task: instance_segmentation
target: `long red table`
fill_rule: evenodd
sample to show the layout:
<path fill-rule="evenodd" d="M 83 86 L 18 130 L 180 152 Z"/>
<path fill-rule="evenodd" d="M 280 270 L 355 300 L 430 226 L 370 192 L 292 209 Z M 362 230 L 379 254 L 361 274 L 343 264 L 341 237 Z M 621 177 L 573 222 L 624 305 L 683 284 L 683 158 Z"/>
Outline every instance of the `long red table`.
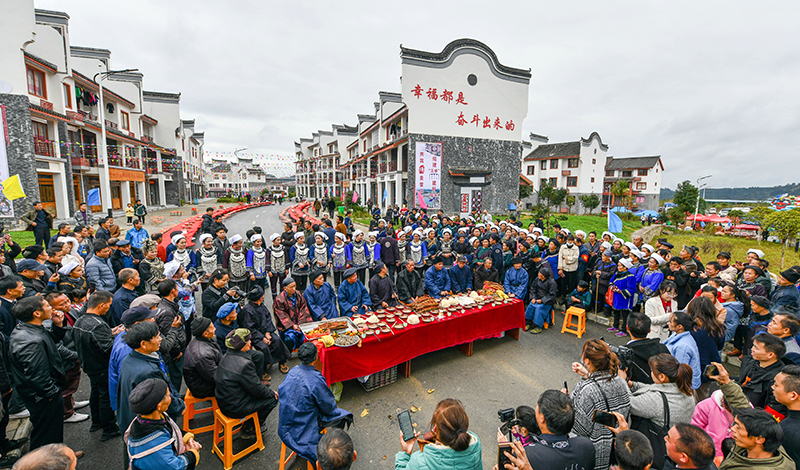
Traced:
<path fill-rule="evenodd" d="M 469 356 L 472 354 L 472 341 L 496 337 L 507 330 L 514 339 L 519 339 L 519 329 L 523 328 L 525 323 L 523 301 L 514 300 L 509 303 L 477 309 L 468 310 L 463 314 L 454 315 L 441 320 L 409 326 L 407 328 L 379 335 L 380 340 L 371 335 L 364 339 L 361 346 L 322 348 L 319 352 L 320 370 L 329 385 L 338 382 L 372 374 L 400 364 L 407 364 L 403 374 L 407 377 L 410 373 L 408 362 L 412 359 L 427 353 L 455 346 L 462 346 L 462 352 Z"/>

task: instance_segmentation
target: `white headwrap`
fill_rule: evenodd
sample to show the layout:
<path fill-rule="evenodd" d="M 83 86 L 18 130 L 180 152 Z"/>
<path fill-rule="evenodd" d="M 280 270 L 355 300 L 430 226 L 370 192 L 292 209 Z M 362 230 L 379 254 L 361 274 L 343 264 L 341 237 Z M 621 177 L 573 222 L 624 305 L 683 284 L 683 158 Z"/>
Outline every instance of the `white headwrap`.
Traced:
<path fill-rule="evenodd" d="M 655 253 L 651 255 L 651 259 L 653 259 L 657 261 L 659 266 L 663 265 L 665 263 L 665 259 L 663 257 L 656 253 Z"/>
<path fill-rule="evenodd" d="M 272 242 L 276 239 L 280 238 L 280 234 L 276 233 L 274 233 L 270 235 L 270 242 Z M 251 240 L 252 242 L 252 239 Z"/>
<path fill-rule="evenodd" d="M 588 235 L 582 230 L 576 230 L 575 235 L 577 237 L 585 238 Z"/>
<path fill-rule="evenodd" d="M 609 235 L 609 236 L 612 240 L 616 237 L 613 234 L 607 231 L 604 231 L 601 236 L 601 238 L 605 237 L 605 235 Z"/>
<path fill-rule="evenodd" d="M 612 248 L 612 244 L 610 242 L 606 241 L 605 241 L 601 243 L 601 247 L 605 250 L 609 250 Z"/>
<path fill-rule="evenodd" d="M 566 228 L 563 228 L 562 227 L 561 232 L 565 232 L 567 235 L 571 234 L 571 231 L 570 230 Z"/>
<path fill-rule="evenodd" d="M 335 237 L 342 240 L 342 241 L 346 241 L 346 236 L 340 232 L 336 232 L 335 235 Z"/>
<path fill-rule="evenodd" d="M 540 235 L 544 233 L 543 232 L 542 229 L 538 227 L 534 227 L 531 231 L 531 233 L 539 233 Z"/>
<path fill-rule="evenodd" d="M 178 234 L 174 236 L 173 236 L 171 240 L 171 241 L 173 245 L 177 245 L 177 243 L 180 239 L 184 239 L 186 238 L 184 234 Z"/>
<path fill-rule="evenodd" d="M 645 254 L 645 253 L 637 249 L 632 249 L 629 253 L 635 256 L 640 260 L 647 256 Z"/>
<path fill-rule="evenodd" d="M 474 226 L 477 228 L 484 228 L 485 226 L 485 224 L 483 223 L 479 223 Z"/>
<path fill-rule="evenodd" d="M 654 253 L 656 251 L 652 245 L 647 244 L 643 244 L 641 248 L 643 249 L 647 249 L 650 253 Z"/>
<path fill-rule="evenodd" d="M 205 239 L 211 239 L 212 237 L 212 235 L 207 233 L 203 233 L 205 234 L 200 235 L 199 239 L 199 243 L 202 245 Z"/>
<path fill-rule="evenodd" d="M 469 239 L 469 243 L 470 245 L 474 244 L 475 241 L 479 239 L 478 238 L 473 236 Z"/>
<path fill-rule="evenodd" d="M 74 261 L 66 264 L 60 269 L 58 270 L 58 274 L 62 275 L 67 276 L 77 267 L 80 266 L 80 263 Z"/>
<path fill-rule="evenodd" d="M 522 228 L 523 229 L 519 229 L 519 232 L 523 233 L 527 238 L 527 234 L 528 236 L 530 232 L 526 229 Z"/>
<path fill-rule="evenodd" d="M 305 236 L 304 232 L 296 232 L 293 236 L 294 239 L 296 240 L 301 237 L 303 237 Z"/>
<path fill-rule="evenodd" d="M 238 242 L 243 240 L 242 236 L 238 234 L 236 234 L 230 238 L 230 244 L 232 245 Z"/>
<path fill-rule="evenodd" d="M 381 222 L 386 223 L 385 219 L 382 219 L 382 218 L 378 220 L 379 224 Z"/>
<path fill-rule="evenodd" d="M 410 226 L 407 226 L 403 227 L 403 232 L 407 234 L 408 233 L 412 231 L 412 227 Z"/>
<path fill-rule="evenodd" d="M 446 233 L 450 233 L 452 236 L 452 230 L 450 228 L 446 228 L 442 230 L 442 234 Z"/>
<path fill-rule="evenodd" d="M 353 236 L 354 240 L 358 235 L 365 233 L 363 231 L 357 229 L 353 232 Z"/>
<path fill-rule="evenodd" d="M 428 234 L 434 231 L 435 230 L 431 228 L 427 228 L 422 231 L 425 236 L 427 237 Z"/>
<path fill-rule="evenodd" d="M 756 249 L 749 249 L 746 254 L 753 253 L 757 255 L 759 259 L 762 259 L 764 256 L 764 252 L 760 250 Z"/>
<path fill-rule="evenodd" d="M 547 243 L 549 243 L 549 237 L 547 237 L 542 235 L 538 237 L 538 239 L 542 239 Z"/>
<path fill-rule="evenodd" d="M 165 278 L 170 279 L 176 274 L 182 265 L 179 261 L 173 259 L 173 260 L 169 262 L 164 265 L 164 272 Z"/>
<path fill-rule="evenodd" d="M 255 243 L 255 241 L 259 239 L 263 240 L 263 236 L 260 234 L 255 234 L 250 237 L 250 242 Z"/>
<path fill-rule="evenodd" d="M 630 242 L 626 242 L 623 244 L 631 250 L 631 251 L 636 250 L 638 250 L 638 248 L 634 243 L 629 241 Z"/>
<path fill-rule="evenodd" d="M 328 237 L 324 232 L 315 232 L 314 237 L 318 236 L 322 237 L 323 241 L 327 241 Z"/>
<path fill-rule="evenodd" d="M 379 232 L 377 231 L 371 231 L 366 234 L 370 237 L 375 237 L 377 239 Z"/>
<path fill-rule="evenodd" d="M 621 265 L 622 264 L 628 269 L 632 268 L 633 264 L 630 260 L 626 258 L 622 258 L 620 261 Z"/>

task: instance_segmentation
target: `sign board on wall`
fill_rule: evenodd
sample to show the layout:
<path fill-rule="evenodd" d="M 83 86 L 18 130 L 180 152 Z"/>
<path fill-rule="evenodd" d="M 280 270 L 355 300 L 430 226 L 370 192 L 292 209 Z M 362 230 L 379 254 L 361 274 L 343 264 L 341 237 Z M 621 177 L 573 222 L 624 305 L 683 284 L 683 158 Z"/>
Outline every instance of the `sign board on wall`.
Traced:
<path fill-rule="evenodd" d="M 441 171 L 443 147 L 443 142 L 434 143 L 416 142 L 416 168 L 415 205 L 425 208 L 434 209 L 440 208 L 441 204 Z"/>
<path fill-rule="evenodd" d="M 0 120 L 2 125 L 0 131 L 0 181 L 5 181 L 9 176 L 7 149 L 8 139 L 8 132 L 6 116 L 6 110 L 5 106 L 0 106 Z M 13 205 L 0 190 L 0 217 L 14 217 Z"/>

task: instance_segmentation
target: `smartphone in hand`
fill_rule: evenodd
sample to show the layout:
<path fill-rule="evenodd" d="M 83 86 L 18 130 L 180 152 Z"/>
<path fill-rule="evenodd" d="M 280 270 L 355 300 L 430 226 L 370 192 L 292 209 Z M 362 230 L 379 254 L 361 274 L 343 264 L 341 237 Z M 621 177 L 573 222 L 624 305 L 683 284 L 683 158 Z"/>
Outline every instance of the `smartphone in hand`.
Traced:
<path fill-rule="evenodd" d="M 410 416 L 410 410 L 406 410 L 398 413 L 397 416 L 398 422 L 403 435 L 403 441 L 407 442 L 414 439 L 415 435 L 414 430 Z"/>
<path fill-rule="evenodd" d="M 595 409 L 592 418 L 592 422 L 607 426 L 614 428 L 618 427 L 619 425 L 618 419 L 611 413 L 601 410 Z"/>
<path fill-rule="evenodd" d="M 703 375 L 708 377 L 720 375 L 718 369 L 715 365 L 711 364 L 708 364 L 705 368 L 703 374 Z"/>
<path fill-rule="evenodd" d="M 505 452 L 508 452 L 509 454 L 513 454 L 512 446 L 511 443 L 498 443 L 498 468 L 501 470 L 505 470 L 505 464 L 510 464 L 512 463 L 509 457 L 505 455 Z"/>

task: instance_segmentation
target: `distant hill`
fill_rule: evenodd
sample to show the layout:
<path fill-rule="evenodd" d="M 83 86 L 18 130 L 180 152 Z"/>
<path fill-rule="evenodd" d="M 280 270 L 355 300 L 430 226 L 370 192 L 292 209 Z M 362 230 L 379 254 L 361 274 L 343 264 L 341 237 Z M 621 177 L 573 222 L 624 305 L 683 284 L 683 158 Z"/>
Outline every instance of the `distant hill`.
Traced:
<path fill-rule="evenodd" d="M 727 199 L 758 200 L 769 199 L 783 194 L 796 195 L 800 195 L 800 183 L 779 186 L 767 187 L 727 188 L 707 188 L 705 196 L 708 199 Z M 674 195 L 674 191 L 668 188 L 662 188 L 660 195 L 661 200 L 668 200 L 672 199 Z"/>

